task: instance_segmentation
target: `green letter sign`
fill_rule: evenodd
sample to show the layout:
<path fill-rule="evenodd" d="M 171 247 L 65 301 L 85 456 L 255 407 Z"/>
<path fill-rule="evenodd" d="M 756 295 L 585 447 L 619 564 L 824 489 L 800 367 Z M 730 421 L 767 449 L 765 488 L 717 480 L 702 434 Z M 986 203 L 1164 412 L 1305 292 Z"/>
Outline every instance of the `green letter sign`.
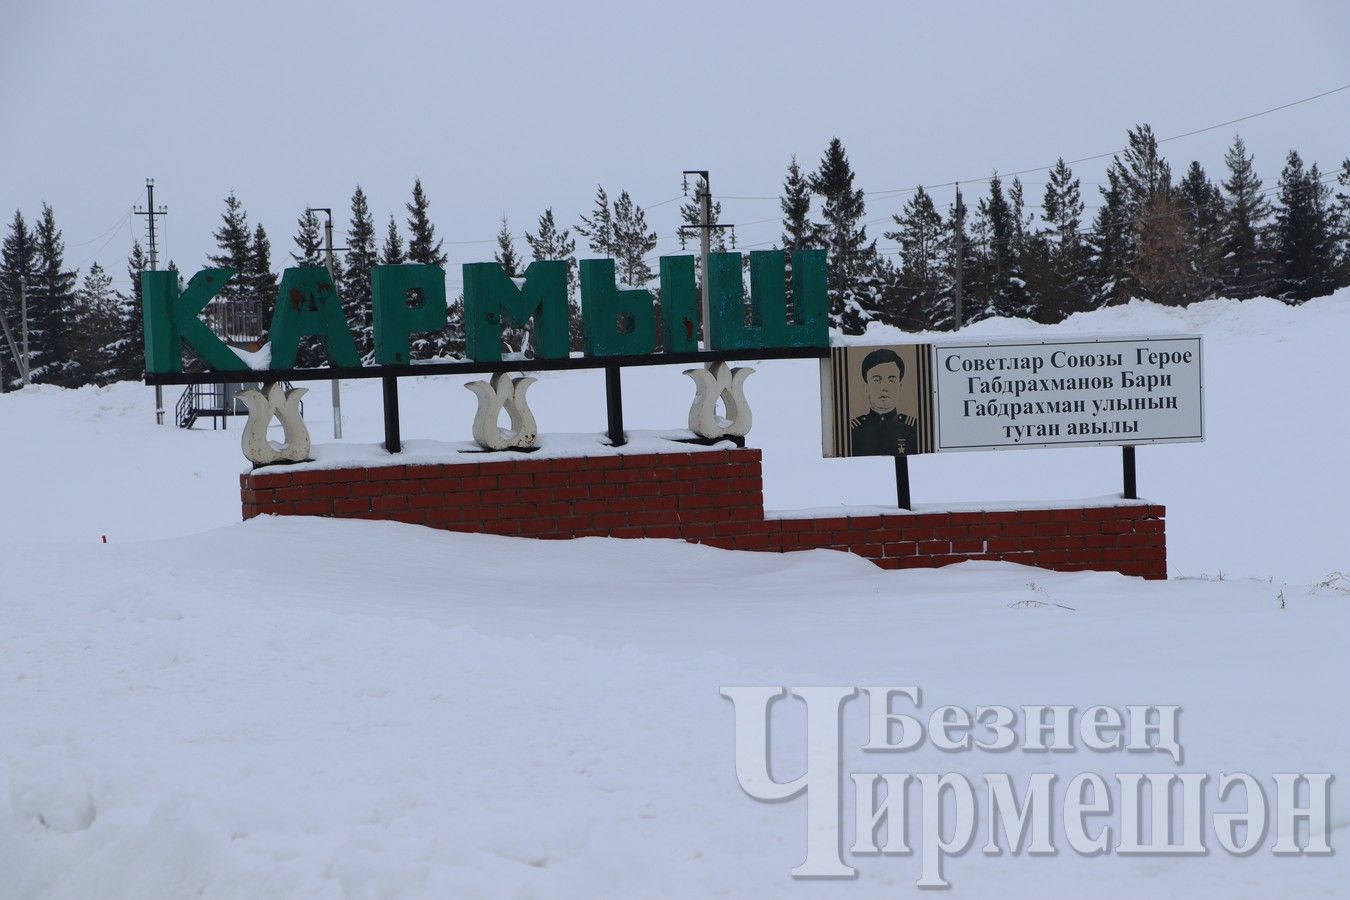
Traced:
<path fill-rule="evenodd" d="M 416 331 L 436 331 L 446 326 L 447 316 L 445 276 L 441 267 L 427 264 L 377 265 L 371 272 L 375 353 L 376 362 L 382 365 L 410 363 L 410 335 Z M 413 306 L 413 292 L 420 292 L 420 305 Z"/>
<path fill-rule="evenodd" d="M 697 351 L 700 337 L 700 319 L 699 302 L 695 285 L 694 256 L 674 256 L 660 258 L 660 282 L 663 346 L 665 353 Z"/>
<path fill-rule="evenodd" d="M 174 271 L 145 271 L 141 275 L 146 366 L 146 373 L 176 373 L 182 371 L 181 343 L 187 343 L 210 369 L 232 371 L 248 369 L 247 365 L 199 319 L 198 315 L 236 271 L 230 268 L 205 269 L 195 274 L 181 296 L 178 290 L 178 273 Z"/>
<path fill-rule="evenodd" d="M 312 266 L 286 269 L 283 274 L 270 330 L 271 350 L 271 369 L 288 369 L 294 367 L 300 340 L 304 336 L 313 335 L 325 338 L 328 359 L 333 366 L 355 367 L 361 364 L 354 341 L 350 333 L 332 277 L 326 267 Z"/>
<path fill-rule="evenodd" d="M 648 354 L 654 350 L 654 300 L 650 292 L 641 289 L 617 290 L 614 283 L 615 265 L 613 258 L 580 261 L 584 353 L 591 356 L 635 355 Z"/>
<path fill-rule="evenodd" d="M 497 262 L 464 264 L 466 354 L 470 359 L 480 362 L 499 361 L 501 357 L 501 337 L 503 324 L 521 328 L 534 316 L 535 322 L 533 345 L 536 359 L 566 358 L 568 354 L 568 332 L 567 263 L 563 261 L 534 261 L 526 270 L 523 287 L 517 286 Z"/>
<path fill-rule="evenodd" d="M 828 347 L 828 299 L 826 287 L 825 250 L 798 250 L 792 256 L 795 324 L 787 321 L 783 251 L 755 251 L 751 253 L 750 325 L 745 324 L 745 301 L 741 273 L 741 253 L 714 253 L 709 256 L 710 329 L 713 348 L 721 350 L 750 350 L 768 347 Z"/>

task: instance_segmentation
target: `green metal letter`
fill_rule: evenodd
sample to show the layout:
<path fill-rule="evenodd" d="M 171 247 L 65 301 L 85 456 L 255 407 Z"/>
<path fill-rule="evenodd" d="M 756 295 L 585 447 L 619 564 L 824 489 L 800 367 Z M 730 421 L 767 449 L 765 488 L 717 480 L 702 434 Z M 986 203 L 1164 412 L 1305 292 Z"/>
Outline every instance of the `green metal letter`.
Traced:
<path fill-rule="evenodd" d="M 663 346 L 664 352 L 684 352 L 697 351 L 700 337 L 700 306 L 695 285 L 694 257 L 685 255 L 660 258 L 660 280 Z"/>
<path fill-rule="evenodd" d="M 749 350 L 776 347 L 828 347 L 828 305 L 825 274 L 825 250 L 802 250 L 793 252 L 793 296 L 796 322 L 789 322 L 787 316 L 783 251 L 773 250 L 751 252 L 750 324 L 745 323 L 745 301 L 741 273 L 741 255 L 737 253 L 714 253 L 708 258 L 712 349 Z"/>
<path fill-rule="evenodd" d="M 283 274 L 270 330 L 272 370 L 294 368 L 300 340 L 303 336 L 314 335 L 325 338 L 327 356 L 332 366 L 356 367 L 361 364 L 354 340 L 349 330 L 333 280 L 326 266 L 286 268 Z"/>
<path fill-rule="evenodd" d="M 414 332 L 436 331 L 445 327 L 447 320 L 445 273 L 439 266 L 427 264 L 377 265 L 371 272 L 375 358 L 377 363 L 383 365 L 407 364 L 410 360 L 410 335 Z M 413 292 L 420 292 L 420 305 L 412 306 Z"/>
<path fill-rule="evenodd" d="M 584 340 L 583 347 L 587 356 L 641 355 L 653 353 L 655 347 L 654 300 L 650 292 L 642 289 L 617 290 L 614 283 L 615 264 L 613 259 L 592 259 L 579 262 Z"/>
<path fill-rule="evenodd" d="M 535 321 L 533 348 L 537 359 L 567 358 L 568 352 L 568 329 L 567 262 L 533 261 L 526 270 L 523 286 L 518 287 L 497 262 L 464 264 L 466 354 L 472 360 L 482 362 L 499 361 L 501 357 L 501 336 L 503 324 L 522 328 L 532 316 Z"/>
<path fill-rule="evenodd" d="M 181 344 L 186 342 L 210 369 L 231 371 L 245 370 L 249 367 L 199 319 L 198 314 L 236 272 L 231 268 L 203 269 L 193 276 L 185 291 L 179 295 L 177 271 L 144 271 L 141 276 L 146 367 L 146 373 L 176 373 L 182 371 Z"/>

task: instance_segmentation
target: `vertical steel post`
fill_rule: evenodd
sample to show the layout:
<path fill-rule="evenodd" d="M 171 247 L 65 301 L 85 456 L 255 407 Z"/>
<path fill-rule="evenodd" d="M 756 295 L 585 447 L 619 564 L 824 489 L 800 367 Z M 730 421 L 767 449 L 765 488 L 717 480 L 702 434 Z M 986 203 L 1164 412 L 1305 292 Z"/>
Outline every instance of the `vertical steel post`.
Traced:
<path fill-rule="evenodd" d="M 621 368 L 617 365 L 605 365 L 605 376 L 608 432 L 611 444 L 616 447 L 626 444 L 626 436 L 624 432 L 621 381 Z"/>
<path fill-rule="evenodd" d="M 340 390 L 340 381 L 334 378 L 331 382 L 331 401 L 333 420 L 333 433 L 334 439 L 342 439 L 342 420 Z M 333 252 L 333 229 L 331 208 L 324 210 L 327 214 L 325 229 L 325 240 L 326 262 L 330 278 L 335 282 L 335 266 Z"/>
<path fill-rule="evenodd" d="M 1138 499 L 1137 490 L 1135 456 L 1135 447 L 1128 445 L 1122 447 L 1123 485 L 1123 499 Z"/>
<path fill-rule="evenodd" d="M 155 224 L 156 216 L 167 215 L 167 208 L 156 208 L 154 204 L 154 179 L 146 178 L 147 198 L 147 208 L 143 210 L 133 209 L 136 214 L 147 216 L 149 231 L 149 267 L 151 271 L 157 271 L 158 263 L 158 254 Z M 163 386 L 155 385 L 155 391 L 156 421 L 157 425 L 163 425 L 164 419 Z M 140 303 L 142 298 L 138 297 L 133 302 Z"/>
<path fill-rule="evenodd" d="M 908 458 L 905 454 L 895 455 L 895 468 L 897 499 L 897 503 L 900 509 L 912 510 L 908 464 Z"/>
<path fill-rule="evenodd" d="M 397 377 L 387 375 L 382 377 L 385 438 L 384 446 L 388 453 L 401 453 L 401 445 L 398 390 Z"/>
<path fill-rule="evenodd" d="M 710 326 L 709 263 L 709 255 L 711 251 L 711 238 L 712 222 L 710 182 L 709 174 L 705 172 L 702 177 L 703 182 L 701 210 L 700 263 L 702 268 L 701 289 L 701 311 L 703 326 L 703 345 L 705 349 L 712 349 Z"/>

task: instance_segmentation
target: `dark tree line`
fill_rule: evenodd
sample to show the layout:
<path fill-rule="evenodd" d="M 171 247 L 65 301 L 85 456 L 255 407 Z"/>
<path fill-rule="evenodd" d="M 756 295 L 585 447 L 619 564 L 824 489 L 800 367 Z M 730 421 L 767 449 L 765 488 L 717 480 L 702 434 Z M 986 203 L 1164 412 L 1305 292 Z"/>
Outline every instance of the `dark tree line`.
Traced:
<path fill-rule="evenodd" d="M 1298 304 L 1350 284 L 1350 158 L 1329 174 L 1291 150 L 1275 185 L 1265 187 L 1240 136 L 1225 153 L 1223 177 L 1217 182 L 1195 161 L 1176 179 L 1149 125 L 1130 129 L 1126 149 L 1111 160 L 1090 217 L 1080 181 L 1062 159 L 1051 168 L 1038 205 L 1027 200 L 1022 182 L 993 175 L 970 209 L 960 187 L 944 211 L 924 187 L 915 188 L 881 234 L 894 247 L 880 250 L 866 219 L 866 199 L 839 138 L 831 139 L 814 171 L 803 170 L 795 157 L 789 162 L 780 199 L 783 249 L 826 249 L 832 327 L 860 334 L 872 321 L 912 331 L 953 328 L 960 286 L 963 324 L 993 316 L 1028 317 L 1046 323 L 1136 297 L 1176 306 L 1212 298 L 1269 296 Z M 149 265 L 143 247 L 135 241 L 126 264 L 132 291 L 118 292 L 111 276 L 96 262 L 81 276 L 65 262 L 65 243 L 50 205 L 31 223 L 16 210 L 0 250 L 0 388 L 22 385 L 21 361 L 28 359 L 28 380 L 71 387 L 140 378 L 144 366 L 139 276 Z M 592 208 L 569 230 L 547 208 L 520 244 L 503 215 L 493 257 L 515 278 L 534 260 L 568 261 L 573 350 L 581 347 L 575 253 L 580 238 L 595 255 L 613 257 L 622 287 L 651 287 L 657 235 L 626 190 L 614 200 L 600 185 Z M 375 264 L 446 263 L 447 257 L 431 219 L 429 198 L 415 179 L 402 229 L 392 214 L 381 239 L 365 192 L 357 185 L 330 265 L 362 357 L 374 354 L 369 274 Z M 243 327 L 227 310 L 258 310 L 249 328 L 261 336 L 276 297 L 277 279 L 270 238 L 262 224 L 250 225 L 241 200 L 230 192 L 206 263 L 238 271 L 208 312 L 218 332 Z M 323 221 L 314 210 L 299 215 L 289 257 L 295 265 L 328 265 Z M 464 348 L 463 295 L 452 298 L 447 329 L 416 339 L 417 356 L 460 355 Z M 504 351 L 529 353 L 530 328 L 504 328 Z M 684 223 L 699 225 L 702 198 L 696 194 L 680 210 Z M 322 364 L 322 346 L 311 340 L 301 348 L 300 365 Z M 728 248 L 720 231 L 713 233 L 714 251 Z"/>
<path fill-rule="evenodd" d="M 1350 284 L 1350 158 L 1334 173 L 1324 173 L 1291 150 L 1276 185 L 1265 189 L 1239 136 L 1225 155 L 1225 177 L 1216 184 L 1198 162 L 1192 162 L 1178 181 L 1161 155 L 1151 127 L 1142 124 L 1128 132 L 1128 147 L 1109 164 L 1095 215 L 1087 222 L 1081 183 L 1062 159 L 1050 170 L 1038 210 L 1029 207 L 1021 180 L 991 176 L 971 215 L 960 188 L 944 214 L 924 187 L 915 189 L 884 235 L 896 248 L 883 253 L 866 237 L 865 202 L 838 138 L 831 141 L 814 173 L 804 174 L 794 157 L 789 165 L 780 200 L 785 248 L 814 247 L 828 250 L 831 324 L 847 333 L 861 333 L 871 321 L 914 331 L 954 327 L 958 279 L 962 288 L 962 323 L 993 316 L 1027 317 L 1044 322 L 1136 298 L 1177 306 L 1212 298 L 1269 296 L 1297 304 Z"/>

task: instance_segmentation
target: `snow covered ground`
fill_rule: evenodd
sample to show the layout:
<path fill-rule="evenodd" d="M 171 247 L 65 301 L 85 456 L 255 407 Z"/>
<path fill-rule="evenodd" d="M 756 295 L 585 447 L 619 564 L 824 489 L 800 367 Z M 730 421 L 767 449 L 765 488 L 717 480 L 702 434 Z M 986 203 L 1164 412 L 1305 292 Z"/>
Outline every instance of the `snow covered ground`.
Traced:
<path fill-rule="evenodd" d="M 1009 773 L 1022 786 L 1033 772 L 1151 772 L 1209 772 L 1209 801 L 1219 772 L 1248 771 L 1268 785 L 1273 772 L 1342 773 L 1350 746 L 1346 646 L 1350 601 L 1350 479 L 1347 475 L 1350 291 L 1294 309 L 1269 301 L 1213 302 L 1178 311 L 1140 304 L 1077 317 L 1050 330 L 1012 321 L 979 323 L 971 334 L 1191 331 L 1206 335 L 1207 442 L 1139 450 L 1140 493 L 1167 505 L 1172 581 L 1156 584 L 1104 573 L 1059 574 L 1005 564 L 971 563 L 936 571 L 885 572 L 843 553 L 742 554 L 663 541 L 540 542 L 438 532 L 390 523 L 275 518 L 238 523 L 239 433 L 154 427 L 149 388 L 33 389 L 0 398 L 0 461 L 9 475 L 0 539 L 0 897 L 296 897 L 893 896 L 917 890 L 920 856 L 845 857 L 857 879 L 807 883 L 788 874 L 806 855 L 806 797 L 770 805 L 748 797 L 737 784 L 730 685 L 920 685 L 922 718 L 940 705 L 1180 705 L 1181 765 L 1162 754 L 947 751 L 866 754 L 866 701 L 845 706 L 842 760 L 847 772 Z M 971 849 L 944 864 L 956 896 L 1339 896 L 1349 875 L 1344 856 L 1294 857 L 1229 855 L 1207 834 L 1205 857 L 1081 857 L 1059 839 L 1057 856 L 985 856 L 983 819 Z M 887 503 L 893 486 L 884 460 L 820 460 L 814 364 L 765 362 L 749 383 L 771 509 Z M 911 464 L 919 503 L 1083 498 L 1119 490 L 1118 451 L 1068 449 L 927 457 Z M 465 440 L 475 400 L 451 378 L 403 382 L 402 423 L 407 438 Z M 542 431 L 601 431 L 605 407 L 598 373 L 545 375 L 530 395 Z M 626 420 L 632 428 L 678 428 L 692 390 L 676 368 L 625 373 Z M 797 775 L 806 756 L 800 703 L 774 707 L 773 772 L 780 781 Z M 379 388 L 366 381 L 343 384 L 346 441 L 380 440 Z M 330 428 L 326 384 L 314 384 L 305 409 L 316 441 Z M 1332 846 L 1350 827 L 1350 795 L 1332 783 Z M 853 793 L 845 791 L 844 847 L 852 842 Z"/>

